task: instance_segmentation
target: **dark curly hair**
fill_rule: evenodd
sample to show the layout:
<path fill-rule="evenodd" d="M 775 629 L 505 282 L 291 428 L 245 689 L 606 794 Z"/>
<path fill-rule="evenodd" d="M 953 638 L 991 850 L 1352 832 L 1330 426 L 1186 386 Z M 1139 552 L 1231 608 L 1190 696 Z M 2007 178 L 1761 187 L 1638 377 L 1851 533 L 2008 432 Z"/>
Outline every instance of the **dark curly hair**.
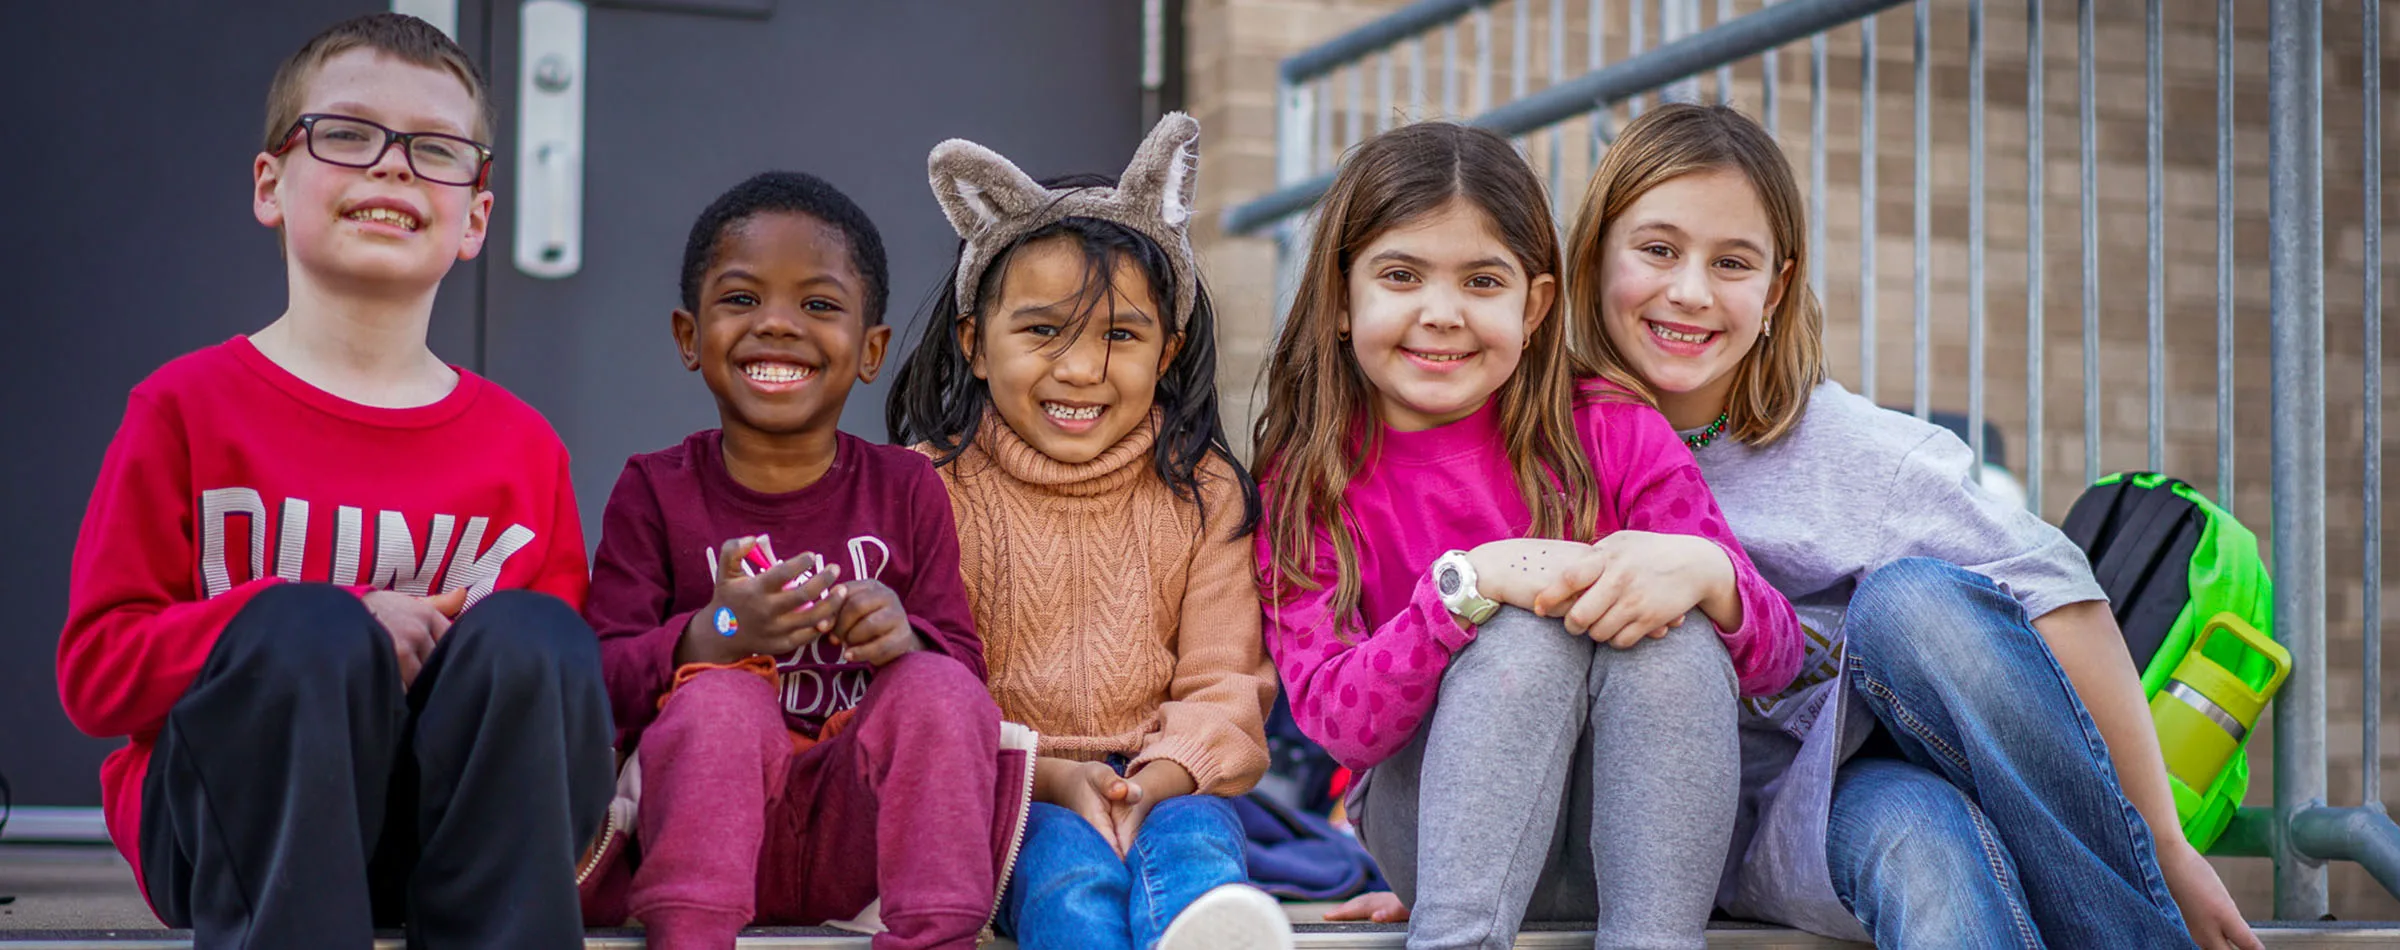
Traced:
<path fill-rule="evenodd" d="M 708 268 L 714 264 L 724 232 L 750 218 L 763 213 L 798 213 L 814 218 L 843 233 L 853 265 L 866 284 L 863 302 L 864 325 L 871 327 L 882 324 L 888 300 L 888 263 L 878 230 L 863 210 L 835 186 L 816 176 L 802 172 L 770 171 L 754 176 L 723 193 L 698 216 L 687 239 L 680 284 L 681 304 L 686 311 L 697 312 L 700 286 Z"/>

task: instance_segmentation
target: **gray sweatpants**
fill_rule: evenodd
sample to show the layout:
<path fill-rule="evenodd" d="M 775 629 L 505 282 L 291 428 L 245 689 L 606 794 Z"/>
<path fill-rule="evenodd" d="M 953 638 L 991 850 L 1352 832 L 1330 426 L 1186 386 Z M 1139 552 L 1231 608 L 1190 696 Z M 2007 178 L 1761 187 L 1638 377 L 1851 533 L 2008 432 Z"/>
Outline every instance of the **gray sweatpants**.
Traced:
<path fill-rule="evenodd" d="M 1559 621 L 1504 607 L 1445 671 L 1434 711 L 1408 747 L 1369 772 L 1357 819 L 1362 839 L 1412 913 L 1408 948 L 1509 948 L 1523 919 L 1597 922 L 1597 948 L 1700 948 L 1730 839 L 1740 779 L 1735 707 L 1736 682 L 1728 655 L 1706 617 L 1694 611 L 1665 637 L 1621 651 L 1567 632 Z"/>

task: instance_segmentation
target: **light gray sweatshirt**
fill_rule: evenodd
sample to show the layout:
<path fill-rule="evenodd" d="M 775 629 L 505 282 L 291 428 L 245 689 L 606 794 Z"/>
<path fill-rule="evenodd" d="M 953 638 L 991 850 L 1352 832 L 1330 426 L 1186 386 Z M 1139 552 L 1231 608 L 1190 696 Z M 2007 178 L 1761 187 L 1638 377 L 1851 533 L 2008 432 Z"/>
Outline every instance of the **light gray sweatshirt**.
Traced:
<path fill-rule="evenodd" d="M 1874 719 L 1841 682 L 1846 608 L 1860 579 L 1895 560 L 1918 555 L 1947 561 L 1993 578 L 2035 619 L 2068 604 L 2105 599 L 2082 552 L 2056 527 L 1975 483 L 1972 451 L 1946 428 L 1878 407 L 1830 380 L 1815 388 L 1800 423 L 1766 448 L 1722 440 L 1693 453 L 1732 530 L 1766 580 L 1793 601 L 1807 635 L 1802 671 L 1791 686 L 1778 695 L 1745 701 L 1742 808 L 1720 902 L 1734 913 L 1781 922 L 1833 937 L 1864 941 L 1868 937 L 1834 894 L 1825 864 L 1825 821 L 1834 773 L 1869 733 Z"/>

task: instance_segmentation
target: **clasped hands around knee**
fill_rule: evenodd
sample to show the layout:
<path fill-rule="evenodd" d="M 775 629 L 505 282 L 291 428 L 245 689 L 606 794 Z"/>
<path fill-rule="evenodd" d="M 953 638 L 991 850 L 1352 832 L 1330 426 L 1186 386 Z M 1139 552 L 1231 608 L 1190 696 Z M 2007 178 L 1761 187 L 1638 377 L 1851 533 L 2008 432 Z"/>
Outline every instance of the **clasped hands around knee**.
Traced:
<path fill-rule="evenodd" d="M 1718 544 L 1693 536 L 1621 529 L 1591 544 L 1538 538 L 1509 539 L 1482 544 L 1467 553 L 1483 597 L 1562 621 L 1567 630 L 1619 649 L 1630 648 L 1644 639 L 1662 637 L 1696 606 L 1727 630 L 1739 626 L 1739 602 L 1730 558 Z"/>

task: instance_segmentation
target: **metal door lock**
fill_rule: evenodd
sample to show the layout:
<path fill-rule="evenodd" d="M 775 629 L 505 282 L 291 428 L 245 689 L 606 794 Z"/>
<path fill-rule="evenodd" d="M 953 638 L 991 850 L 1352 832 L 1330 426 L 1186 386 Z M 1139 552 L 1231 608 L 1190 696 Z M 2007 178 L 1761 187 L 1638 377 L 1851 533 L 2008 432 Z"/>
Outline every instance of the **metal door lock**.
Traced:
<path fill-rule="evenodd" d="M 543 58 L 535 67 L 533 81 L 536 88 L 545 93 L 564 93 L 572 81 L 571 73 L 564 59 L 554 54 Z"/>
<path fill-rule="evenodd" d="M 521 177 L 516 192 L 514 263 L 520 271 L 535 277 L 558 279 L 578 273 L 581 263 L 585 83 L 579 80 L 586 66 L 586 8 L 575 0 L 526 0 L 521 9 L 521 78 L 519 94 L 518 166 Z"/>

